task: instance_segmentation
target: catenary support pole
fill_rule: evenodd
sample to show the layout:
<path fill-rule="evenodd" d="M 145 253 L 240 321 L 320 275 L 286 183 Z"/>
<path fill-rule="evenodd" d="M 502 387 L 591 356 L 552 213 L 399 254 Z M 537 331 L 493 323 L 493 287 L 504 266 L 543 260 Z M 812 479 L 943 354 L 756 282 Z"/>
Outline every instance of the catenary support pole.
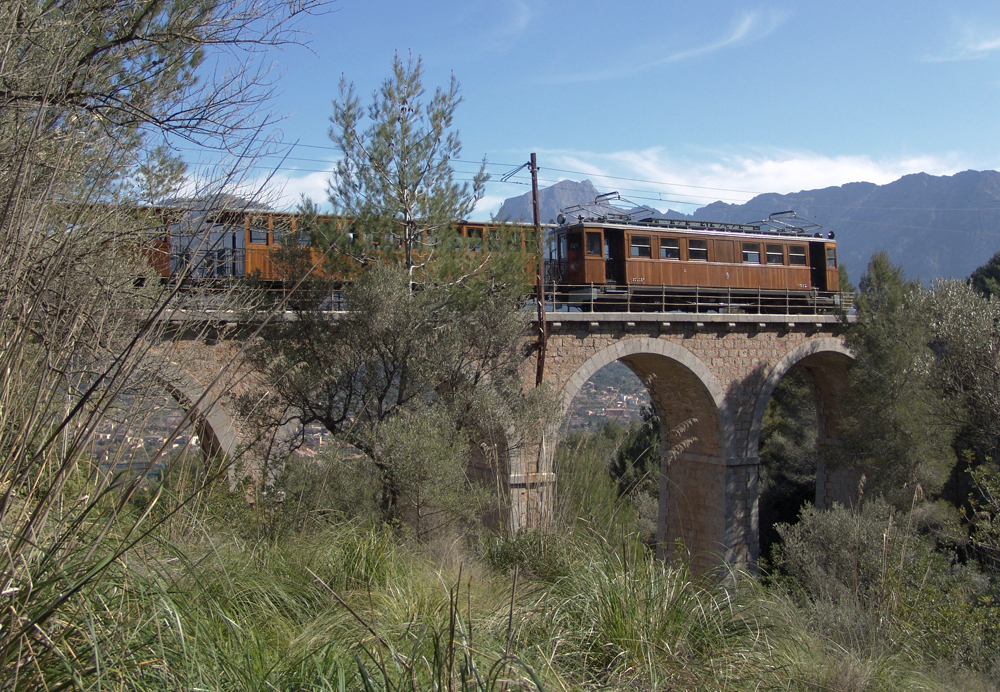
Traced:
<path fill-rule="evenodd" d="M 545 304 L 544 267 L 544 242 L 540 223 L 539 200 L 538 193 L 537 174 L 538 170 L 535 153 L 530 153 L 530 166 L 532 186 L 533 219 L 536 236 L 538 243 L 538 259 L 537 292 L 539 333 L 538 340 L 538 351 L 536 375 L 536 387 L 542 383 L 544 369 L 547 337 L 547 330 Z"/>

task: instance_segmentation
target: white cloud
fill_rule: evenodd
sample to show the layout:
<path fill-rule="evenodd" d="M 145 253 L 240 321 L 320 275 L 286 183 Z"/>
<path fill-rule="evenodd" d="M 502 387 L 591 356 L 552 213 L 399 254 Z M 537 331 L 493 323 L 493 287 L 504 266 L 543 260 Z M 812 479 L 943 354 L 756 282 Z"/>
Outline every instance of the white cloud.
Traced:
<path fill-rule="evenodd" d="M 292 208 L 300 201 L 302 194 L 309 198 L 322 207 L 327 207 L 327 185 L 332 173 L 332 167 L 330 172 L 310 172 L 304 175 L 296 175 L 294 171 L 276 174 L 273 183 L 273 187 L 280 192 L 280 200 L 277 205 L 281 208 Z"/>
<path fill-rule="evenodd" d="M 501 195 L 484 195 L 484 197 L 478 202 L 474 211 L 470 216 L 470 220 L 487 221 L 498 212 L 501 205 L 505 201 L 506 197 Z"/>
<path fill-rule="evenodd" d="M 923 57 L 926 62 L 933 62 L 965 61 L 982 59 L 1000 49 L 1000 29 L 973 22 L 966 21 L 955 23 L 951 45 L 943 52 Z"/>
<path fill-rule="evenodd" d="M 702 45 L 674 52 L 652 60 L 635 60 L 592 72 L 557 76 L 548 81 L 555 83 L 569 83 L 595 81 L 617 78 L 720 51 L 728 47 L 760 40 L 778 28 L 787 18 L 787 13 L 775 11 L 755 11 L 744 13 L 735 18 L 728 33 L 720 38 Z"/>
<path fill-rule="evenodd" d="M 464 38 L 475 52 L 488 54 L 505 52 L 516 48 L 521 40 L 537 24 L 535 20 L 541 10 L 537 3 L 530 4 L 524 0 L 502 0 L 501 2 L 474 4 L 461 13 L 461 19 L 458 23 L 464 33 Z"/>
<path fill-rule="evenodd" d="M 512 0 L 509 4 L 509 13 L 508 22 L 498 31 L 507 36 L 516 36 L 522 34 L 529 26 L 534 15 L 530 6 L 522 0 Z"/>
<path fill-rule="evenodd" d="M 567 152 L 543 152 L 543 161 L 553 169 L 564 169 L 547 174 L 543 165 L 541 175 L 547 179 L 571 178 L 577 180 L 588 178 L 602 191 L 618 190 L 625 197 L 664 210 L 670 207 L 688 212 L 717 200 L 733 203 L 745 202 L 757 194 L 769 192 L 788 193 L 858 182 L 889 183 L 909 173 L 924 172 L 935 175 L 951 174 L 971 167 L 954 155 L 943 157 L 925 155 L 880 159 L 862 155 L 825 156 L 811 152 L 780 150 L 744 152 L 705 152 L 699 156 L 674 156 L 660 147 L 646 150 L 605 153 Z"/>

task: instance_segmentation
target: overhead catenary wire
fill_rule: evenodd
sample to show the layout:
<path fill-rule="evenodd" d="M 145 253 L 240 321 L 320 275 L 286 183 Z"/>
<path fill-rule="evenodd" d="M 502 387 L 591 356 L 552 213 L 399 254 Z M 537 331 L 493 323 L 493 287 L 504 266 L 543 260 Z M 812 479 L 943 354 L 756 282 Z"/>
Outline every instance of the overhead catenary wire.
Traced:
<path fill-rule="evenodd" d="M 673 199 L 665 197 L 662 191 L 634 188 L 619 188 L 619 191 L 630 193 L 629 197 L 634 200 L 699 207 L 705 206 L 704 199 L 742 205 L 752 200 L 743 198 L 689 194 L 684 195 L 689 199 Z M 287 156 L 295 147 L 329 151 L 340 151 L 339 147 L 331 146 L 276 142 L 287 147 L 282 161 L 301 161 L 307 163 L 331 163 L 329 168 L 315 169 L 257 164 L 246 166 L 246 170 L 258 170 L 272 172 L 283 171 L 291 173 L 332 173 L 333 160 Z M 784 194 L 697 185 L 602 174 L 568 169 L 538 167 L 540 171 L 550 171 L 590 177 L 636 182 L 667 187 L 682 187 L 710 191 L 731 192 L 754 195 L 769 194 Z M 856 219 L 823 219 L 826 223 L 839 222 L 918 230 L 939 231 L 991 237 L 1000 236 L 1000 233 L 951 228 L 940 228 Z M 895 207 L 851 205 L 852 210 L 908 211 L 927 211 L 927 207 Z M 933 208 L 934 212 L 955 212 L 1000 211 L 1000 199 L 997 207 L 961 207 Z M 451 159 L 456 163 L 480 165 L 509 169 L 517 164 L 461 159 Z M 530 182 L 513 179 L 501 181 L 493 177 L 491 184 L 530 186 Z M 839 205 L 826 205 L 811 203 L 809 208 L 830 209 L 844 209 Z M 744 207 L 744 211 L 767 214 L 774 210 L 769 208 L 759 209 Z M 539 178 L 539 182 L 551 185 L 560 181 L 547 178 Z M 275 158 L 283 155 L 277 153 L 266 153 L 259 158 Z M 457 177 L 457 182 L 471 182 L 473 178 Z M 473 175 L 473 171 L 458 170 L 458 174 Z M 214 164 L 202 164 L 209 167 Z"/>

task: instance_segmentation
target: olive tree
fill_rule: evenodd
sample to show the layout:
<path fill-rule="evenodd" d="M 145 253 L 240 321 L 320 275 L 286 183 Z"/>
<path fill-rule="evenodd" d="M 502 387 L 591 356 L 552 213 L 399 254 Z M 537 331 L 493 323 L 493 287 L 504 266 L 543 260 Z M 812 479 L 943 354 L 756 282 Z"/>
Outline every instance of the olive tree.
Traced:
<path fill-rule="evenodd" d="M 299 291 L 315 298 L 295 301 L 295 318 L 272 325 L 249 357 L 271 385 L 272 399 L 244 399 L 244 413 L 261 416 L 269 426 L 320 424 L 342 445 L 359 450 L 365 458 L 350 469 L 363 472 L 380 520 L 412 526 L 426 535 L 426 517 L 435 516 L 438 525 L 469 518 L 480 492 L 464 475 L 473 457 L 497 471 L 511 432 L 540 424 L 542 393 L 524 394 L 519 369 L 524 359 L 530 316 L 523 308 L 529 255 L 521 249 L 521 238 L 501 229 L 475 243 L 456 234 L 456 224 L 472 211 L 486 177 L 481 169 L 471 184 L 456 184 L 451 162 L 460 152 L 459 134 L 450 128 L 459 97 L 455 80 L 424 103 L 420 60 L 405 63 L 396 57 L 391 75 L 364 110 L 352 87 L 342 80 L 340 99 L 334 103 L 332 137 L 344 153 L 330 183 L 330 198 L 339 216 L 321 224 L 313 206 L 305 204 L 306 223 L 312 243 L 324 250 L 329 262 L 301 282 Z M 342 292 L 347 311 L 338 314 L 314 309 L 332 291 Z M 298 248 L 288 253 L 287 264 L 309 272 L 308 251 Z M 459 444 L 437 444 L 449 438 Z"/>

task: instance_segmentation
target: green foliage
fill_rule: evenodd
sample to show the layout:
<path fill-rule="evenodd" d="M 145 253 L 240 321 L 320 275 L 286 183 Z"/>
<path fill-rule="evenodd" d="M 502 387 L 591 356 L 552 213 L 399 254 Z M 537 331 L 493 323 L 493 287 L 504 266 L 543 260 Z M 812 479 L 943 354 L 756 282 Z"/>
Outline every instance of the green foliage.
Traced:
<path fill-rule="evenodd" d="M 339 316 L 304 309 L 297 320 L 274 325 L 249 355 L 249 359 L 274 385 L 276 400 L 262 410 L 258 399 L 244 398 L 244 410 L 250 415 L 261 415 L 270 426 L 287 422 L 289 415 L 303 425 L 318 423 L 330 431 L 337 442 L 360 450 L 366 457 L 356 468 L 368 471 L 364 495 L 375 494 L 380 521 L 408 524 L 423 535 L 427 524 L 440 526 L 466 519 L 478 506 L 477 491 L 464 479 L 471 443 L 480 447 L 487 463 L 497 464 L 496 451 L 505 448 L 508 430 L 530 430 L 544 413 L 544 391 L 522 394 L 519 371 L 528 315 L 518 310 L 519 297 L 500 290 L 472 296 L 453 286 L 430 286 L 412 293 L 405 268 L 377 264 L 344 291 L 351 310 Z"/>
<path fill-rule="evenodd" d="M 527 529 L 515 534 L 500 534 L 489 537 L 480 543 L 479 550 L 481 558 L 493 569 L 502 574 L 511 573 L 515 568 L 522 577 L 549 583 L 568 576 L 573 567 L 572 556 L 569 551 L 568 542 L 561 537 L 548 534 L 536 529 Z"/>
<path fill-rule="evenodd" d="M 976 491 L 972 498 L 972 507 L 974 511 L 972 541 L 982 553 L 982 560 L 995 577 L 1000 576 L 1000 471 L 995 463 L 988 463 L 969 470 Z"/>
<path fill-rule="evenodd" d="M 894 651 L 925 660 L 947 660 L 989 669 L 994 665 L 998 631 L 995 624 L 998 614 L 991 591 L 996 588 L 972 566 L 959 564 L 949 548 L 937 544 L 926 528 L 943 509 L 918 504 L 919 494 L 910 512 L 901 512 L 879 499 L 864 502 L 859 512 L 838 505 L 823 513 L 807 506 L 796 524 L 779 526 L 782 542 L 775 550 L 774 565 L 780 572 L 776 582 L 788 589 L 796 601 L 810 612 L 810 625 L 849 650 L 868 655 Z"/>
<path fill-rule="evenodd" d="M 941 281 L 925 296 L 926 310 L 933 339 L 932 346 L 935 356 L 932 384 L 949 405 L 940 407 L 939 415 L 961 430 L 961 439 L 976 455 L 980 462 L 1000 449 L 1000 367 L 996 355 L 1000 346 L 1000 298 L 982 298 L 966 282 Z"/>
<path fill-rule="evenodd" d="M 857 291 L 857 288 L 850 280 L 849 274 L 845 263 L 841 262 L 838 267 L 838 272 L 839 288 L 841 292 L 853 293 Z"/>
<path fill-rule="evenodd" d="M 465 288 L 465 298 L 499 287 L 515 293 L 526 293 L 538 240 L 521 230 L 501 223 L 463 237 L 458 222 L 467 218 L 482 195 L 487 178 L 484 164 L 469 183 L 457 184 L 451 162 L 462 155 L 458 132 L 453 129 L 454 113 L 461 100 L 457 81 L 453 77 L 447 90 L 438 89 L 425 101 L 421 60 L 403 62 L 398 55 L 393 59 L 392 76 L 385 80 L 367 108 L 363 108 L 353 86 L 342 79 L 329 134 L 342 153 L 330 185 L 330 200 L 336 217 L 322 221 L 312 201 L 303 200 L 301 227 L 324 252 L 324 263 L 318 276 L 337 281 L 351 280 L 376 263 L 402 264 L 413 284 L 430 285 L 449 284 Z M 286 257 L 290 276 L 299 276 L 305 263 Z M 299 250 L 300 258 L 309 254 Z"/>
<path fill-rule="evenodd" d="M 558 480 L 556 506 L 557 514 L 556 525 L 567 531 L 581 530 L 611 537 L 635 530 L 637 508 L 629 497 L 621 497 L 616 481 L 609 473 L 609 468 L 617 458 L 622 445 L 627 438 L 629 429 L 610 421 L 593 434 L 578 432 L 569 434 L 555 450 L 555 464 Z M 655 511 L 651 530 L 655 529 Z"/>
<path fill-rule="evenodd" d="M 609 466 L 609 472 L 618 485 L 619 493 L 623 495 L 644 492 L 654 497 L 658 497 L 660 468 L 660 433 L 659 418 L 651 407 L 641 409 L 641 423 L 629 426 L 617 454 Z"/>
<path fill-rule="evenodd" d="M 345 220 L 323 228 L 324 243 L 363 266 L 396 255 L 410 272 L 433 252 L 448 252 L 456 246 L 454 222 L 466 218 L 480 198 L 488 176 L 483 164 L 470 185 L 455 183 L 451 161 L 461 156 L 461 146 L 457 132 L 452 129 L 454 113 L 460 101 L 458 83 L 453 76 L 447 92 L 439 88 L 425 104 L 421 59 L 402 61 L 397 54 L 393 59 L 392 76 L 384 81 L 369 107 L 364 110 L 352 84 L 342 78 L 339 98 L 335 100 L 330 137 L 343 154 L 334 172 L 330 197 L 336 213 Z"/>
<path fill-rule="evenodd" d="M 892 265 L 885 253 L 876 253 L 862 279 L 857 300 L 857 322 L 847 332 L 847 344 L 855 352 L 856 362 L 851 371 L 851 394 L 845 399 L 841 436 L 845 444 L 846 463 L 863 470 L 868 475 L 871 492 L 893 495 L 900 504 L 906 502 L 902 488 L 919 484 L 931 495 L 940 490 L 957 460 L 950 444 L 955 429 L 952 421 L 940 414 L 948 409 L 946 398 L 933 384 L 931 376 L 935 355 L 931 349 L 932 333 L 919 282 L 905 278 L 901 269 Z"/>
<path fill-rule="evenodd" d="M 769 558 L 771 546 L 779 540 L 775 524 L 795 522 L 804 503 L 815 498 L 817 455 L 816 441 L 818 429 L 815 395 L 805 375 L 794 368 L 782 379 L 768 403 L 760 433 L 759 516 L 761 556 Z"/>
<path fill-rule="evenodd" d="M 1000 297 L 1000 251 L 992 256 L 988 262 L 974 270 L 969 279 L 969 283 L 974 290 L 985 298 Z"/>
<path fill-rule="evenodd" d="M 487 176 L 482 169 L 471 184 L 456 184 L 450 162 L 461 153 L 457 132 L 452 129 L 454 112 L 460 100 L 456 80 L 424 102 L 420 60 L 405 62 L 395 57 L 392 72 L 366 110 L 346 80 L 335 104 L 330 135 L 343 153 L 329 186 L 336 217 L 322 222 L 313 203 L 304 200 L 302 229 L 325 253 L 325 264 L 314 272 L 312 250 L 293 247 L 282 260 L 291 279 L 304 278 L 296 293 L 297 320 L 272 325 L 247 360 L 273 384 L 274 399 L 263 403 L 246 396 L 242 411 L 274 429 L 290 422 L 323 425 L 339 444 L 359 449 L 365 458 L 335 471 L 343 486 L 354 489 L 354 512 L 373 505 L 377 520 L 427 536 L 445 527 L 468 522 L 481 509 L 482 489 L 466 481 L 465 471 L 471 460 L 496 470 L 512 438 L 529 437 L 543 427 L 547 401 L 543 388 L 525 395 L 519 373 L 529 322 L 523 307 L 524 285 L 530 254 L 521 251 L 521 236 L 502 232 L 463 238 L 456 223 L 473 210 Z M 337 315 L 317 311 L 335 290 L 342 293 L 347 312 Z"/>
<path fill-rule="evenodd" d="M 520 636 L 524 644 L 546 647 L 550 641 L 559 641 L 557 664 L 583 686 L 616 689 L 733 689 L 745 684 L 769 685 L 773 643 L 754 608 L 755 593 L 752 582 L 744 582 L 745 589 L 725 590 L 712 579 L 702 580 L 690 574 L 683 565 L 669 565 L 655 559 L 636 534 L 627 534 L 608 544 L 597 538 L 578 537 L 571 545 L 576 558 L 569 576 L 555 583 L 548 598 L 539 601 L 540 621 Z"/>
<path fill-rule="evenodd" d="M 224 0 L 35 2 L 16 0 L 0 4 L 0 210 L 0 510 L 0 690 L 121 689 L 164 688 L 163 648 L 152 655 L 164 619 L 160 604 L 165 590 L 134 555 L 165 520 L 189 510 L 197 489 L 184 505 L 128 473 L 113 482 L 95 471 L 89 457 L 95 434 L 121 411 L 138 433 L 144 421 L 142 404 L 163 387 L 151 381 L 163 366 L 162 311 L 181 307 L 178 294 L 163 289 L 147 258 L 150 236 L 159 237 L 163 221 L 154 210 L 138 207 L 174 191 L 183 170 L 163 144 L 183 139 L 244 149 L 260 122 L 252 115 L 268 92 L 254 71 L 254 53 L 291 38 L 286 22 L 315 6 L 310 0 L 293 6 L 268 0 L 249 4 Z M 238 67 L 221 79 L 199 71 L 211 49 L 226 52 Z"/>

